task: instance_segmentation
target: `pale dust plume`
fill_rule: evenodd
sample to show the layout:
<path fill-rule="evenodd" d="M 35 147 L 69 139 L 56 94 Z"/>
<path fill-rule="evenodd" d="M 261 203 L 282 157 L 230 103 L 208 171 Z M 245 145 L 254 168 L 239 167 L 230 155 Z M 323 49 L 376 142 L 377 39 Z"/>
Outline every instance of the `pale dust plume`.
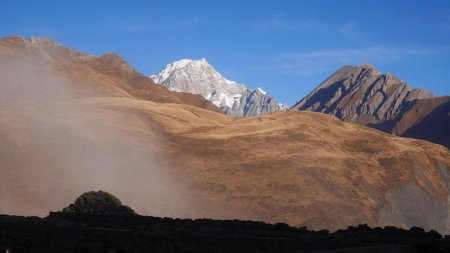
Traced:
<path fill-rule="evenodd" d="M 168 172 L 167 163 L 157 151 L 166 144 L 161 136 L 152 135 L 152 129 L 145 129 L 145 123 L 133 113 L 117 113 L 112 109 L 95 102 L 95 98 L 86 98 L 84 91 L 63 73 L 55 70 L 43 60 L 36 61 L 17 54 L 13 59 L 1 60 L 0 73 L 0 213 L 20 215 L 45 215 L 50 211 L 59 210 L 72 201 L 83 192 L 101 189 L 112 193 L 139 213 L 166 216 L 182 216 L 187 205 L 183 191 L 177 188 L 177 183 Z M 143 131 L 133 131 L 134 125 L 144 125 Z"/>

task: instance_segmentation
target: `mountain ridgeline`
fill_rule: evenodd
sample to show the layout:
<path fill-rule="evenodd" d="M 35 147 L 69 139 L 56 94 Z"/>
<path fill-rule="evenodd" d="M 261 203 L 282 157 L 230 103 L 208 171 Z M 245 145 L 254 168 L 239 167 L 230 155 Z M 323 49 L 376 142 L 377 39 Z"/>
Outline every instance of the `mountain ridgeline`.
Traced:
<path fill-rule="evenodd" d="M 155 82 L 164 86 L 173 91 L 184 92 L 201 95 L 222 109 L 224 113 L 231 116 L 240 117 L 255 116 L 278 111 L 285 111 L 289 108 L 286 104 L 277 103 L 275 98 L 260 88 L 253 90 L 248 88 L 244 85 L 226 79 L 218 72 L 204 58 L 200 60 L 191 60 L 185 59 L 174 62 L 167 65 L 157 74 L 150 76 Z"/>
<path fill-rule="evenodd" d="M 383 74 L 377 71 L 372 65 L 365 64 L 360 66 L 346 66 L 340 69 L 328 78 L 308 95 L 293 106 L 290 110 L 306 110 L 331 114 L 345 121 L 367 126 L 400 136 L 411 137 L 430 141 L 450 147 L 450 103 L 450 96 L 436 97 L 425 89 L 414 89 L 398 78 L 390 74 Z"/>
<path fill-rule="evenodd" d="M 0 204 L 0 214 L 43 215 L 67 205 L 66 201 L 92 189 L 102 189 L 116 194 L 117 198 L 104 193 L 84 195 L 64 210 L 68 215 L 117 213 L 136 218 L 132 211 L 120 204 L 119 198 L 132 207 L 137 213 L 165 217 L 257 220 L 272 223 L 282 222 L 290 225 L 333 230 L 366 223 L 370 226 L 396 226 L 404 228 L 417 226 L 449 234 L 450 151 L 442 146 L 419 140 L 400 137 L 340 120 L 335 117 L 321 113 L 302 111 L 275 112 L 255 117 L 229 117 L 203 96 L 171 91 L 139 73 L 117 54 L 111 53 L 96 57 L 67 48 L 48 39 L 38 38 L 7 37 L 0 40 Z M 445 108 L 434 116 L 445 115 Z M 425 99 L 418 99 L 422 103 L 432 103 Z M 0 231 L 10 235 L 1 225 Z M 438 104 L 446 102 L 434 100 Z"/>

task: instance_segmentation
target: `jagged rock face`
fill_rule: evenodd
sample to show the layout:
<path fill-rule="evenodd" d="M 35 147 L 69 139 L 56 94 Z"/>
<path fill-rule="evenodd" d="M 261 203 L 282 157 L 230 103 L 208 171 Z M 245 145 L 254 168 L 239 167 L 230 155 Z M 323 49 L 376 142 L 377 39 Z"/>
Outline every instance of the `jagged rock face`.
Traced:
<path fill-rule="evenodd" d="M 195 61 L 184 59 L 167 65 L 159 74 L 150 76 L 157 83 L 162 84 L 171 90 L 191 93 L 195 94 L 199 94 L 212 101 L 218 106 L 224 101 L 227 105 L 232 105 L 235 94 L 241 94 L 247 89 L 244 85 L 228 80 L 223 77 L 204 59 Z"/>
<path fill-rule="evenodd" d="M 121 204 L 120 200 L 116 197 L 108 192 L 100 191 L 90 191 L 92 192 L 87 192 L 78 197 L 74 203 L 63 209 L 63 213 L 89 214 L 90 215 L 135 215 L 134 211 L 129 207 Z"/>
<path fill-rule="evenodd" d="M 244 116 L 255 116 L 272 112 L 277 111 L 286 111 L 287 105 L 281 104 L 277 104 L 275 98 L 260 89 L 253 90 L 247 89 L 238 100 L 235 101 L 232 107 L 224 106 L 223 109 L 226 114 L 237 117 Z"/>
<path fill-rule="evenodd" d="M 307 96 L 295 105 L 291 110 L 307 110 L 325 113 L 334 115 L 343 120 L 375 128 L 392 134 L 426 140 L 443 145 L 450 149 L 450 138 L 448 131 L 450 124 L 450 96 L 436 97 L 425 89 L 412 89 L 409 85 L 398 78 L 389 74 L 380 74 L 372 65 L 366 64 L 358 67 L 345 66 L 332 75 Z"/>
<path fill-rule="evenodd" d="M 371 65 L 366 64 L 358 67 L 346 66 L 339 70 L 327 79 L 306 97 L 296 104 L 292 109 L 316 111 L 334 115 L 343 120 L 365 125 L 374 124 L 394 119 L 403 113 L 408 109 L 411 102 L 419 99 L 434 97 L 431 93 L 422 89 L 413 89 L 406 83 L 394 76 L 389 74 L 381 74 Z"/>
<path fill-rule="evenodd" d="M 226 79 L 218 72 L 204 59 L 198 60 L 189 60 L 185 59 L 168 64 L 159 74 L 150 76 L 157 83 L 163 85 L 173 91 L 185 92 L 195 94 L 200 94 L 205 98 L 209 100 L 219 107 L 228 115 L 239 117 L 246 116 L 254 116 L 277 111 L 287 111 L 287 105 L 281 104 L 277 104 L 274 98 L 261 89 L 251 90 L 244 85 Z"/>

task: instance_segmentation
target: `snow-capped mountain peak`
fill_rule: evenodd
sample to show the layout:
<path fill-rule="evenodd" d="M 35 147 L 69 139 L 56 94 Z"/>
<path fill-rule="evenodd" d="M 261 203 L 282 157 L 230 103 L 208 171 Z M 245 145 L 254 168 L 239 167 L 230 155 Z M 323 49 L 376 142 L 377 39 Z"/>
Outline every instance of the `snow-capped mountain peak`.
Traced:
<path fill-rule="evenodd" d="M 280 108 L 273 97 L 267 96 L 267 92 L 259 88 L 252 90 L 248 88 L 244 85 L 237 82 L 226 79 L 212 66 L 208 62 L 205 58 L 197 60 L 184 59 L 168 64 L 157 74 L 149 76 L 157 83 L 165 86 L 171 90 L 196 94 L 200 94 L 221 108 L 227 114 L 234 116 L 252 116 L 280 110 Z"/>
<path fill-rule="evenodd" d="M 149 76 L 157 83 L 158 83 L 162 82 L 170 76 L 170 72 L 171 73 L 177 69 L 179 69 L 184 68 L 184 67 L 194 61 L 190 60 L 191 59 L 182 59 L 166 65 L 162 71 L 158 74 Z"/>
<path fill-rule="evenodd" d="M 266 95 L 267 92 L 262 89 L 258 87 L 257 90 L 264 95 Z"/>

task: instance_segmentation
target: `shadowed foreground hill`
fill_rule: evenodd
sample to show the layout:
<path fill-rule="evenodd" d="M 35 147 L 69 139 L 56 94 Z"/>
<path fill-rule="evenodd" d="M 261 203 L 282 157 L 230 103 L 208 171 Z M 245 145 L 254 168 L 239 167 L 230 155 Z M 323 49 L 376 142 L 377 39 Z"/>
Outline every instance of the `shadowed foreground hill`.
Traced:
<path fill-rule="evenodd" d="M 274 225 L 260 222 L 233 220 L 220 220 L 200 219 L 196 220 L 161 218 L 135 214 L 129 207 L 123 206 L 117 198 L 105 191 L 84 193 L 72 204 L 61 212 L 52 212 L 46 218 L 9 216 L 0 215 L 0 252 L 26 253 L 33 252 L 247 252 L 350 252 L 357 253 L 378 252 L 447 252 L 450 247 L 450 238 L 444 238 L 435 231 L 426 232 L 422 229 L 416 227 L 406 230 L 393 227 L 371 228 L 366 225 L 361 225 L 330 233 L 324 230 L 312 231 L 304 227 L 296 228 L 280 223 Z M 75 205 L 78 209 L 72 210 Z M 84 212 L 89 209 L 93 212 Z"/>
<path fill-rule="evenodd" d="M 317 229 L 336 229 L 364 223 L 374 226 L 394 225 L 401 227 L 418 226 L 447 233 L 450 155 L 446 148 L 423 141 L 398 137 L 369 128 L 341 121 L 332 116 L 311 112 L 298 112 L 276 113 L 254 118 L 235 119 L 213 111 L 174 101 L 150 101 L 139 91 L 136 97 L 125 91 L 130 87 L 141 87 L 139 81 L 122 76 L 97 72 L 91 68 L 92 61 L 79 63 L 76 68 L 51 55 L 55 61 L 44 68 L 20 57 L 21 75 L 8 76 L 14 69 L 14 62 L 5 61 L 1 79 L 0 136 L 0 202 L 9 204 L 0 206 L 0 213 L 27 215 L 43 215 L 62 206 L 82 192 L 95 188 L 113 192 L 140 213 L 161 216 L 226 219 L 246 219 L 302 225 Z M 108 69 L 110 65 L 102 61 L 94 69 Z M 5 55 L 3 43 L 0 52 Z"/>

